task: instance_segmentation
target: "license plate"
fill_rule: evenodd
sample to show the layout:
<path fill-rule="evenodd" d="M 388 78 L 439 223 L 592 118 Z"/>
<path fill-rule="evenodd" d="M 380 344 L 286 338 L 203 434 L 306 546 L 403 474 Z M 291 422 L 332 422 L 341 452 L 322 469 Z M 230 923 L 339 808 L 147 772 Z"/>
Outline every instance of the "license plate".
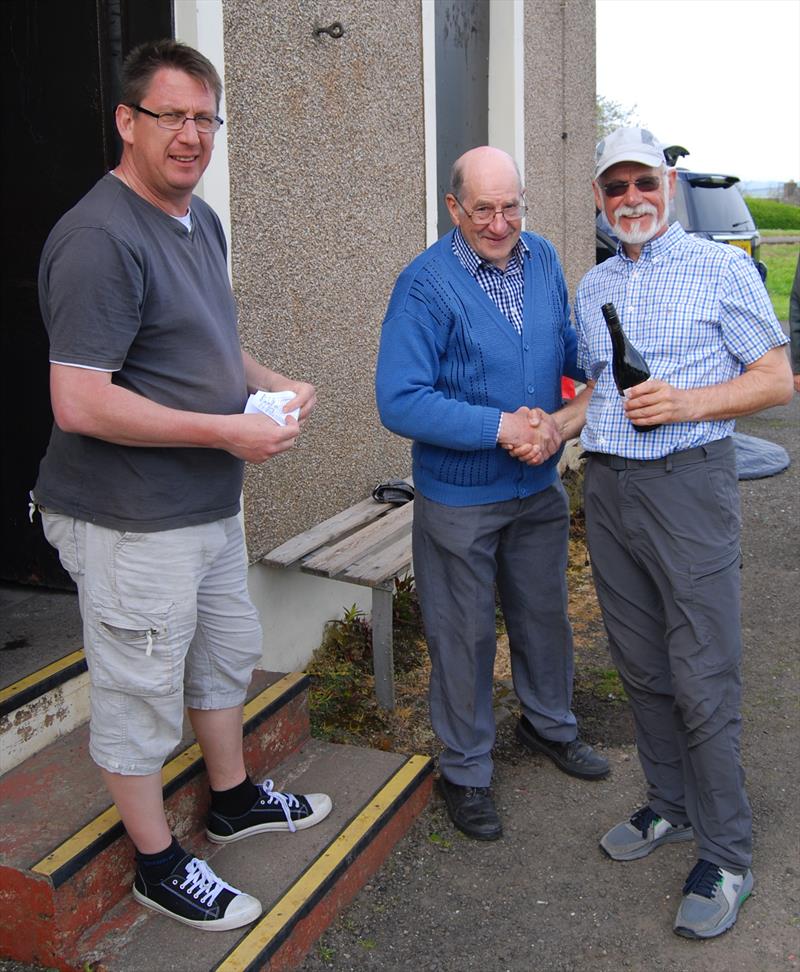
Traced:
<path fill-rule="evenodd" d="M 730 239 L 726 241 L 732 245 L 739 247 L 746 251 L 748 254 L 752 256 L 751 247 L 751 241 L 744 239 Z"/>

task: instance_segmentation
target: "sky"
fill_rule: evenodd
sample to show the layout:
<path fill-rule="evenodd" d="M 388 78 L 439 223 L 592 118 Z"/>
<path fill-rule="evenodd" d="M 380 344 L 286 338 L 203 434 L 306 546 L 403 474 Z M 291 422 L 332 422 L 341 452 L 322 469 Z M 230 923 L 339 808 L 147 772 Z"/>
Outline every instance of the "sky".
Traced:
<path fill-rule="evenodd" d="M 596 0 L 597 93 L 629 109 L 635 108 L 633 123 L 648 127 L 663 144 L 680 144 L 692 153 L 677 164 L 702 171 L 716 171 L 739 176 L 743 181 L 800 182 L 800 0 Z"/>

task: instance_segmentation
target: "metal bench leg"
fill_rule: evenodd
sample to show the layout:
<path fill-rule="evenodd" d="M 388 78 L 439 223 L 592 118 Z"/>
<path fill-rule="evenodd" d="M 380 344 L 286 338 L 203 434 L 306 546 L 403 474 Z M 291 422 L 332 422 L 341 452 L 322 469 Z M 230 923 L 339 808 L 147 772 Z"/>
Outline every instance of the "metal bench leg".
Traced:
<path fill-rule="evenodd" d="M 372 588 L 372 621 L 373 667 L 377 700 L 380 706 L 386 709 L 394 709 L 395 699 L 393 675 L 393 654 L 392 615 L 393 591 L 377 588 Z"/>

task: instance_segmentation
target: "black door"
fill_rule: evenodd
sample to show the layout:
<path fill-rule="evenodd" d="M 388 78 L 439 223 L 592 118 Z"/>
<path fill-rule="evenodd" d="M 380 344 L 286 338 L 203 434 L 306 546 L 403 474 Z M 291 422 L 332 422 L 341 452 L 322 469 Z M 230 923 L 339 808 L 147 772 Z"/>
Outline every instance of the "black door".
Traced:
<path fill-rule="evenodd" d="M 71 585 L 54 552 L 43 538 L 38 517 L 33 525 L 29 522 L 27 504 L 48 439 L 52 420 L 48 390 L 48 343 L 38 310 L 37 279 L 39 255 L 50 228 L 118 159 L 118 145 L 113 116 L 118 97 L 120 63 L 129 49 L 142 41 L 174 35 L 171 0 L 5 0 L 2 6 L 3 116 L 4 139 L 2 191 L 5 242 L 2 269 L 2 396 L 2 446 L 0 450 L 0 501 L 2 505 L 2 534 L 0 538 L 0 579 L 59 587 Z"/>

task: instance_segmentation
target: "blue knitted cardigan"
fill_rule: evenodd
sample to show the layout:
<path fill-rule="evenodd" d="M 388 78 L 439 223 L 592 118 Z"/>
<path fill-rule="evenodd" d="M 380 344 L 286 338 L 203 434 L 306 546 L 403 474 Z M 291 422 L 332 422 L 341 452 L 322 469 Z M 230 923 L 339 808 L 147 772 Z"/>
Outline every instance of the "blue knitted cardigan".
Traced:
<path fill-rule="evenodd" d="M 555 479 L 558 454 L 539 467 L 527 466 L 510 456 L 495 442 L 501 411 L 512 412 L 524 405 L 552 412 L 561 406 L 561 374 L 585 380 L 576 363 L 576 336 L 569 317 L 567 292 L 558 257 L 552 244 L 535 234 L 525 233 L 523 333 L 521 337 L 452 252 L 452 231 L 422 253 L 399 275 L 383 322 L 376 372 L 376 397 L 381 420 L 388 429 L 412 440 L 414 486 L 427 498 L 446 505 L 465 506 L 497 502 L 531 495 L 549 486 Z"/>

